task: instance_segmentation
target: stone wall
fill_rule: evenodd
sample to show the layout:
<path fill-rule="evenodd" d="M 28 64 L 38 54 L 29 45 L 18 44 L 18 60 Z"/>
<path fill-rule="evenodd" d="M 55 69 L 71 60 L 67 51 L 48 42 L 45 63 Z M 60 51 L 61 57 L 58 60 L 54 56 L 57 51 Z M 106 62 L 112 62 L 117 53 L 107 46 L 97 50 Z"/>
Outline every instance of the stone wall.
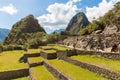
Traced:
<path fill-rule="evenodd" d="M 20 69 L 7 71 L 0 72 L 0 80 L 8 80 L 6 79 L 10 80 L 14 78 L 22 77 L 30 75 L 29 74 L 29 69 L 27 68 L 23 68 L 25 69 Z"/>
<path fill-rule="evenodd" d="M 98 67 L 98 66 L 86 63 L 80 61 L 69 59 L 71 58 L 63 58 L 63 60 L 78 66 L 88 70 L 96 73 L 111 80 L 120 80 L 120 73 L 117 73 L 103 68 Z"/>
<path fill-rule="evenodd" d="M 77 54 L 76 50 L 67 50 L 69 51 L 65 51 L 67 52 L 67 56 L 69 57 L 72 56 L 77 55 Z"/>
<path fill-rule="evenodd" d="M 30 57 L 39 57 L 40 55 L 40 53 L 35 53 L 31 54 L 24 54 L 23 56 L 24 62 L 27 62 L 27 58 Z"/>
<path fill-rule="evenodd" d="M 102 52 L 92 51 L 78 50 L 71 50 L 67 51 L 64 51 L 62 52 L 67 54 L 67 56 L 81 55 L 98 55 L 105 58 L 116 60 L 120 60 L 120 54 L 118 53 L 112 53 L 108 52 L 110 53 L 106 52 Z"/>
<path fill-rule="evenodd" d="M 57 53 L 57 57 L 58 59 L 62 58 L 67 57 L 67 51 L 61 51 L 59 50 L 55 53 Z"/>
<path fill-rule="evenodd" d="M 53 76 L 57 78 L 57 80 L 72 80 L 70 79 L 63 74 L 61 74 L 63 73 L 59 71 L 49 64 L 45 62 L 44 61 L 44 65 L 47 69 L 49 71 L 53 74 Z"/>
<path fill-rule="evenodd" d="M 46 59 L 53 59 L 57 58 L 57 54 L 55 53 L 46 53 L 41 51 L 40 56 L 41 56 Z"/>
<path fill-rule="evenodd" d="M 76 50 L 76 53 L 79 55 L 98 55 L 105 58 L 116 60 L 120 60 L 120 54 L 116 53 L 112 53 L 100 52 L 92 51 L 88 51 Z"/>
<path fill-rule="evenodd" d="M 33 67 L 41 65 L 43 65 L 43 61 L 39 61 L 41 62 L 31 63 L 28 62 L 29 66 L 29 67 Z"/>

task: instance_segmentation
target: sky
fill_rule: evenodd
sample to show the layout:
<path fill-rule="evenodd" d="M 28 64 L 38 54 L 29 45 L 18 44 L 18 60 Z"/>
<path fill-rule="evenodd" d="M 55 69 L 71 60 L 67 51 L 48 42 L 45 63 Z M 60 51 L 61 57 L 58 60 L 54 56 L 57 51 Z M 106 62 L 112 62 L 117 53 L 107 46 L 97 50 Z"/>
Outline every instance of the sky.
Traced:
<path fill-rule="evenodd" d="M 96 19 L 103 15 L 107 12 L 114 7 L 115 3 L 120 2 L 120 0 L 0 0 L 0 28 L 4 28 L 11 29 L 13 24 L 14 24 L 20 20 L 20 19 L 25 17 L 26 16 L 30 14 L 33 14 L 36 19 L 38 19 L 39 22 L 41 26 L 45 29 L 47 33 L 50 33 L 54 31 L 54 30 L 65 29 L 67 26 L 72 17 L 76 14 L 80 12 L 84 12 L 88 18 L 88 19 L 90 22 L 94 20 L 92 19 Z"/>

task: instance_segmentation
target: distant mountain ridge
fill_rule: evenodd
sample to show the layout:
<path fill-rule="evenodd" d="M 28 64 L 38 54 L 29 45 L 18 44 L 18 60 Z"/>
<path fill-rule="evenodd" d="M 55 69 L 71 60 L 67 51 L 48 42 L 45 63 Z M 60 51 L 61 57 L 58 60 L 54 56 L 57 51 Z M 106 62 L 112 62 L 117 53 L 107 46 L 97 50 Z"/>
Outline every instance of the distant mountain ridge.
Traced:
<path fill-rule="evenodd" d="M 59 33 L 61 33 L 59 32 L 66 30 L 64 29 L 59 29 L 57 30 L 53 31 Z"/>
<path fill-rule="evenodd" d="M 80 12 L 74 16 L 70 21 L 66 29 L 66 31 L 70 32 L 72 34 L 77 34 L 80 30 L 81 29 L 86 27 L 89 23 L 88 18 L 86 16 L 83 12 Z"/>
<path fill-rule="evenodd" d="M 2 42 L 8 34 L 10 30 L 8 29 L 0 28 L 0 42 Z"/>

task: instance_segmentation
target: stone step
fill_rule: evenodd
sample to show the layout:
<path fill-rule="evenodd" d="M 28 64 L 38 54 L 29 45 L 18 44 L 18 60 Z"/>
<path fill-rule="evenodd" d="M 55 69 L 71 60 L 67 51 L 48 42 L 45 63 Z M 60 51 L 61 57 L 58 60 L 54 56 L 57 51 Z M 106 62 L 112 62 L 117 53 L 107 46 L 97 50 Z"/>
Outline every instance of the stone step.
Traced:
<path fill-rule="evenodd" d="M 32 57 L 27 59 L 27 62 L 31 68 L 32 67 L 38 66 L 43 64 L 43 58 L 41 57 Z"/>
<path fill-rule="evenodd" d="M 46 68 L 42 65 L 43 66 L 38 66 L 30 68 L 29 73 L 30 71 L 30 80 L 57 80 Z"/>

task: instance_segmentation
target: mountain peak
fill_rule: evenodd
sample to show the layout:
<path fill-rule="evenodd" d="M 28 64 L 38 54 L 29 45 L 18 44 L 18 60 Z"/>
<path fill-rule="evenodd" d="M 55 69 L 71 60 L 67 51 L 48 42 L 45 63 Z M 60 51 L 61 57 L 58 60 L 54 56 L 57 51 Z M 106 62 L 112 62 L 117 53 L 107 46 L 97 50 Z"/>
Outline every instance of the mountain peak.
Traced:
<path fill-rule="evenodd" d="M 66 29 L 66 31 L 68 31 L 73 34 L 77 34 L 80 30 L 81 29 L 85 27 L 89 24 L 89 22 L 86 16 L 83 12 L 80 12 L 78 13 L 74 16 L 73 17 L 70 21 Z"/>
<path fill-rule="evenodd" d="M 29 15 L 19 21 L 13 25 L 12 29 L 4 41 L 4 44 L 9 44 L 18 42 L 19 39 L 23 37 L 23 35 L 32 33 L 41 32 L 47 33 L 45 31 L 38 22 L 38 20 L 33 17 L 35 16 L 31 15 Z"/>

